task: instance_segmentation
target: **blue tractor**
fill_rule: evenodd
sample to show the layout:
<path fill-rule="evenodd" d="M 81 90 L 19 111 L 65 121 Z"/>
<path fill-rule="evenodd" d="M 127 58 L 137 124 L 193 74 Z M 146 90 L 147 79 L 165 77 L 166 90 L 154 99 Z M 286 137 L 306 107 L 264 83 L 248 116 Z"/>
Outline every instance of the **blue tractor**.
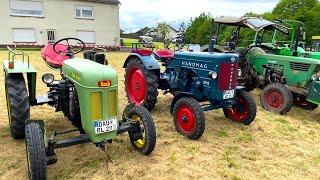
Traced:
<path fill-rule="evenodd" d="M 164 93 L 170 93 L 174 95 L 171 105 L 170 111 L 174 118 L 175 129 L 181 134 L 193 140 L 200 138 L 204 132 L 205 126 L 205 122 L 204 111 L 208 111 L 222 108 L 226 117 L 234 121 L 248 125 L 255 119 L 256 113 L 256 105 L 254 99 L 237 84 L 239 56 L 234 53 L 193 52 L 178 51 L 174 52 L 167 50 L 163 50 L 153 51 L 153 49 L 140 49 L 143 45 L 137 43 L 133 44 L 131 54 L 127 57 L 123 67 L 126 69 L 125 78 L 126 93 L 129 101 L 138 105 L 142 105 L 151 111 L 155 106 L 157 101 L 158 89 L 163 90 Z M 160 65 L 164 66 L 164 72 L 161 71 Z"/>

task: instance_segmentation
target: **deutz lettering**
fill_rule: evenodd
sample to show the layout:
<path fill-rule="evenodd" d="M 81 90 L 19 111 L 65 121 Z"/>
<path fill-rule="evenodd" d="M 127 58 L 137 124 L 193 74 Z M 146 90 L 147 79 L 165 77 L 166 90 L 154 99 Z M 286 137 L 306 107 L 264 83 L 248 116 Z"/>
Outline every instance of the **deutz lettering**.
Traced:
<path fill-rule="evenodd" d="M 187 66 L 197 68 L 207 69 L 208 67 L 208 65 L 207 64 L 192 62 L 182 61 L 182 65 L 185 66 Z"/>

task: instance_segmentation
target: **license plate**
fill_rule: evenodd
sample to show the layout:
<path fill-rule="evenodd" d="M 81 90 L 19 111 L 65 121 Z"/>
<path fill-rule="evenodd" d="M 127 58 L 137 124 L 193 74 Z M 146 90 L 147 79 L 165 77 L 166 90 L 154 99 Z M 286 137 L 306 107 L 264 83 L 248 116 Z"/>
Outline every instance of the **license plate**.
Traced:
<path fill-rule="evenodd" d="M 111 120 L 99 121 L 95 121 L 94 126 L 95 132 L 96 134 L 100 134 L 116 130 L 117 128 L 117 120 L 115 119 L 109 119 Z"/>
<path fill-rule="evenodd" d="M 223 99 L 229 99 L 234 97 L 235 91 L 236 90 L 228 90 L 224 91 L 223 95 Z"/>

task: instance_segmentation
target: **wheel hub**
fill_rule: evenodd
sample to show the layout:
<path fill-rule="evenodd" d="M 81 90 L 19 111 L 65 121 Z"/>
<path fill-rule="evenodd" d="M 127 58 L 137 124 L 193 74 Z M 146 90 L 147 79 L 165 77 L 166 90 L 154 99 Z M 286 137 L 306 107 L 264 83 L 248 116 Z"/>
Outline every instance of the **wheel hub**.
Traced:
<path fill-rule="evenodd" d="M 273 92 L 268 93 L 266 97 L 266 101 L 269 105 L 270 106 L 275 109 L 277 109 L 283 106 L 284 102 L 284 98 L 282 94 L 276 91 L 271 91 Z"/>
<path fill-rule="evenodd" d="M 195 125 L 196 121 L 194 113 L 191 107 L 185 106 L 187 105 L 181 105 L 177 110 L 176 114 L 176 118 L 178 122 L 177 122 L 181 130 L 185 132 L 185 133 L 189 133 L 193 131 L 195 129 Z"/>
<path fill-rule="evenodd" d="M 228 109 L 228 113 L 230 118 L 235 121 L 241 122 L 247 119 L 247 118 L 249 114 L 249 109 L 248 104 L 244 99 L 239 97 L 238 99 L 237 97 L 237 105 L 235 107 L 231 108 Z"/>
<path fill-rule="evenodd" d="M 139 68 L 132 68 L 129 73 L 128 89 L 128 93 L 130 100 L 136 104 L 137 105 L 141 105 L 143 102 L 145 98 L 146 92 L 146 84 L 144 76 L 142 72 Z"/>

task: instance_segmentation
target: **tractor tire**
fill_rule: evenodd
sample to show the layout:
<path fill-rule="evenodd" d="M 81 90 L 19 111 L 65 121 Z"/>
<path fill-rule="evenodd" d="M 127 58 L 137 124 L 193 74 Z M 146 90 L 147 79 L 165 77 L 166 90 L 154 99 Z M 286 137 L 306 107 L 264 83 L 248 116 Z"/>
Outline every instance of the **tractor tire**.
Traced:
<path fill-rule="evenodd" d="M 6 98 L 8 113 L 9 123 L 11 135 L 14 139 L 23 139 L 25 136 L 25 123 L 30 117 L 30 109 L 28 93 L 24 79 L 23 74 L 8 74 L 5 78 L 5 88 Z"/>
<path fill-rule="evenodd" d="M 46 170 L 45 149 L 45 145 L 42 127 L 37 123 L 32 122 L 26 125 L 26 140 L 25 138 L 26 143 L 26 147 L 28 166 L 28 171 L 29 179 L 32 180 L 41 180 L 46 179 Z"/>
<path fill-rule="evenodd" d="M 154 72 L 146 70 L 143 64 L 139 58 L 132 58 L 128 63 L 126 67 L 125 82 L 125 88 L 127 96 L 129 103 L 134 103 L 138 106 L 142 106 L 147 108 L 150 112 L 154 108 L 156 103 L 157 103 L 158 89 L 157 91 L 158 85 L 158 78 Z"/>
<path fill-rule="evenodd" d="M 265 87 L 260 97 L 261 104 L 263 108 L 267 110 L 278 114 L 283 115 L 290 111 L 293 105 L 293 95 L 289 89 L 285 86 L 282 84 L 276 83 L 272 83 Z"/>
<path fill-rule="evenodd" d="M 293 96 L 293 102 L 294 106 L 295 106 L 302 109 L 312 111 L 318 108 L 318 104 L 317 104 L 307 101 L 307 98 L 298 94 L 294 93 Z"/>
<path fill-rule="evenodd" d="M 242 123 L 245 125 L 250 125 L 253 120 L 255 119 L 257 110 L 255 102 L 251 95 L 248 92 L 244 91 L 239 91 L 237 94 L 236 99 L 237 103 L 236 107 L 228 108 L 224 108 L 223 110 L 225 117 L 226 117 L 236 122 Z"/>
<path fill-rule="evenodd" d="M 181 134 L 187 137 L 192 140 L 196 140 L 200 138 L 204 132 L 205 128 L 205 118 L 203 110 L 198 101 L 197 102 L 194 98 L 186 97 L 182 97 L 175 103 L 173 111 L 174 120 L 174 124 L 177 131 Z"/>
<path fill-rule="evenodd" d="M 139 125 L 128 132 L 131 143 L 135 149 L 139 151 L 142 154 L 147 155 L 151 153 L 154 150 L 156 142 L 156 132 L 155 127 L 152 116 L 151 115 L 149 111 L 145 108 L 141 106 L 135 106 L 135 107 L 131 109 L 128 115 L 128 118 L 137 123 Z"/>
<path fill-rule="evenodd" d="M 77 128 L 78 128 L 82 135 L 83 133 L 84 135 L 84 131 L 82 125 L 81 119 L 80 106 L 76 89 L 75 89 L 71 92 L 70 93 L 69 110 L 70 110 L 69 115 L 69 121 Z"/>

